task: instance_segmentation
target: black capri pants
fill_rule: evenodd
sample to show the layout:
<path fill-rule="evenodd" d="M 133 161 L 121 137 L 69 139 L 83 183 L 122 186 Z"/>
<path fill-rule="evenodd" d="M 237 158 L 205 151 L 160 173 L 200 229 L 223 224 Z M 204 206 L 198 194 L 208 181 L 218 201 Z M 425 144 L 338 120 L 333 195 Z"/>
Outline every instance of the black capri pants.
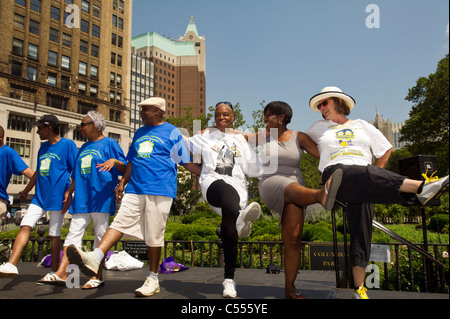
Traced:
<path fill-rule="evenodd" d="M 405 177 L 382 168 L 371 165 L 366 166 L 338 164 L 325 169 L 322 175 L 322 180 L 324 185 L 335 170 L 339 168 L 343 169 L 343 176 L 340 188 L 335 199 L 348 205 L 346 209 L 350 236 L 350 257 L 352 267 L 357 266 L 366 268 L 368 264 L 370 256 L 372 232 L 372 223 L 375 203 L 386 204 L 413 204 L 416 198 L 416 194 L 402 193 L 398 191 L 403 182 Z"/>

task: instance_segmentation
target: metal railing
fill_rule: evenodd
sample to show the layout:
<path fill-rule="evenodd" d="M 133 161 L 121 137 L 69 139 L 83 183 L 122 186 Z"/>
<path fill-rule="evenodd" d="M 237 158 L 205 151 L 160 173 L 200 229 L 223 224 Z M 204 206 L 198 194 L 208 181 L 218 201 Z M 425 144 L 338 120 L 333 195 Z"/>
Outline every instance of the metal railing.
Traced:
<path fill-rule="evenodd" d="M 380 243 L 390 246 L 391 256 L 391 263 L 377 263 L 381 273 L 380 288 L 387 290 L 432 292 L 447 293 L 449 289 L 449 264 L 448 253 L 450 249 L 449 244 L 427 244 L 429 253 L 446 265 L 445 269 L 429 262 L 408 247 L 400 243 Z M 163 250 L 163 257 L 173 257 L 176 262 L 191 267 L 223 267 L 223 250 L 221 240 L 215 241 L 166 241 Z M 272 264 L 284 269 L 284 256 L 283 243 L 279 241 L 263 241 L 259 242 L 241 241 L 238 244 L 238 267 L 245 268 L 263 269 Z M 51 244 L 48 238 L 41 237 L 29 241 L 21 256 L 21 262 L 40 262 L 46 255 L 51 253 Z M 299 270 L 309 270 L 309 242 L 303 242 L 300 265 Z M 125 242 L 131 241 L 120 240 L 111 250 L 116 251 L 121 251 Z M 88 250 L 92 250 L 93 240 L 84 240 L 83 244 Z M 8 244 L 12 246 L 14 240 L 3 240 L 2 245 Z M 424 244 L 415 244 L 423 248 Z M 447 251 L 447 257 L 444 256 Z"/>

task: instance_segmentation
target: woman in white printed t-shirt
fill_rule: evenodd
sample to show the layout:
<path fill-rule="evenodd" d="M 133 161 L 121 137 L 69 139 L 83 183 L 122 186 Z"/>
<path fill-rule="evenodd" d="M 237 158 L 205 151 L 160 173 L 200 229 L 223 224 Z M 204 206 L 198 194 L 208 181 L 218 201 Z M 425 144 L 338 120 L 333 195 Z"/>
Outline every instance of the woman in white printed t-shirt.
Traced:
<path fill-rule="evenodd" d="M 352 120 L 347 118 L 356 101 L 336 87 L 325 87 L 322 91 L 311 98 L 309 104 L 312 110 L 321 114 L 324 119 L 314 123 L 306 132 L 318 146 L 320 157 L 319 167 L 324 183 L 338 168 L 343 171 L 342 182 L 336 196 L 336 200 L 347 203 L 347 212 L 351 243 L 350 253 L 355 289 L 353 297 L 357 299 L 367 299 L 366 290 L 363 286 L 365 278 L 365 269 L 368 263 L 370 255 L 374 203 L 387 204 L 391 203 L 412 204 L 418 199 L 425 206 L 430 200 L 439 196 L 448 186 L 448 176 L 433 182 L 426 183 L 422 181 L 412 180 L 384 169 L 392 151 L 392 146 L 379 130 L 367 122 L 360 119 Z M 377 158 L 376 164 L 372 165 L 372 155 Z"/>
<path fill-rule="evenodd" d="M 237 257 L 237 248 L 238 238 L 249 236 L 251 229 L 251 223 L 259 217 L 261 208 L 258 203 L 254 202 L 247 207 L 248 196 L 246 175 L 252 177 L 260 177 L 260 168 L 257 162 L 257 156 L 250 148 L 242 135 L 227 132 L 234 120 L 234 115 L 232 104 L 228 102 L 220 102 L 216 104 L 215 119 L 216 126 L 187 139 L 187 145 L 192 154 L 202 154 L 203 164 L 200 179 L 200 183 L 203 196 L 214 211 L 222 216 L 221 231 L 220 236 L 224 246 L 225 269 L 223 287 L 223 297 L 233 298 L 237 296 L 235 283 L 233 279 Z"/>

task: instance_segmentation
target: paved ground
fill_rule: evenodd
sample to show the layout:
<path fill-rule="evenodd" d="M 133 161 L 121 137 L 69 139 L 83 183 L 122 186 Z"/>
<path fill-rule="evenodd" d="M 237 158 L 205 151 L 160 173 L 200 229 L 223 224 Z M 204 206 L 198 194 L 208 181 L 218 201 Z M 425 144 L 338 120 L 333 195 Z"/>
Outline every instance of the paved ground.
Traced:
<path fill-rule="evenodd" d="M 198 300 L 215 299 L 221 299 L 223 275 L 223 270 L 219 268 L 196 267 L 176 273 L 159 275 L 161 292 L 151 297 L 141 298 L 135 296 L 134 291 L 142 285 L 149 270 L 145 265 L 143 269 L 122 272 L 104 270 L 105 286 L 94 290 L 84 290 L 72 288 L 45 285 L 41 286 L 37 285 L 36 281 L 45 275 L 50 269 L 38 267 L 36 263 L 19 263 L 19 276 L 13 279 L 0 278 L 0 299 L 132 299 L 194 299 Z M 284 273 L 276 274 L 267 274 L 265 270 L 251 269 L 236 269 L 235 280 L 237 284 L 238 300 L 275 300 L 284 299 Z M 352 289 L 336 289 L 335 284 L 335 275 L 333 271 L 301 271 L 297 278 L 297 288 L 303 292 L 308 299 L 320 300 L 331 299 L 351 299 Z M 435 294 L 369 290 L 368 294 L 371 299 L 443 299 L 449 299 L 449 294 Z M 79 282 L 82 286 L 88 279 L 82 274 Z"/>

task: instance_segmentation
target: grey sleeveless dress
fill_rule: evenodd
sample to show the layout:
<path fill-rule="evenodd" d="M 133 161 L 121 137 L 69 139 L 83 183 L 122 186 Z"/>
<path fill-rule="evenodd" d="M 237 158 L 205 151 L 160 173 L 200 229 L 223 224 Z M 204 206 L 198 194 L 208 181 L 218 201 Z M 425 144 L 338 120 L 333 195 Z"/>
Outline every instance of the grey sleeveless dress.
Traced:
<path fill-rule="evenodd" d="M 281 215 L 283 213 L 284 203 L 284 191 L 286 186 L 294 182 L 304 185 L 304 180 L 299 166 L 303 150 L 298 145 L 297 138 L 298 132 L 294 131 L 291 137 L 288 141 L 282 143 L 275 140 L 269 142 L 272 143 L 276 143 L 278 150 L 278 166 L 275 174 L 263 175 L 258 186 L 261 198 L 270 209 L 275 210 Z M 265 148 L 269 147 L 269 143 L 265 144 Z"/>

